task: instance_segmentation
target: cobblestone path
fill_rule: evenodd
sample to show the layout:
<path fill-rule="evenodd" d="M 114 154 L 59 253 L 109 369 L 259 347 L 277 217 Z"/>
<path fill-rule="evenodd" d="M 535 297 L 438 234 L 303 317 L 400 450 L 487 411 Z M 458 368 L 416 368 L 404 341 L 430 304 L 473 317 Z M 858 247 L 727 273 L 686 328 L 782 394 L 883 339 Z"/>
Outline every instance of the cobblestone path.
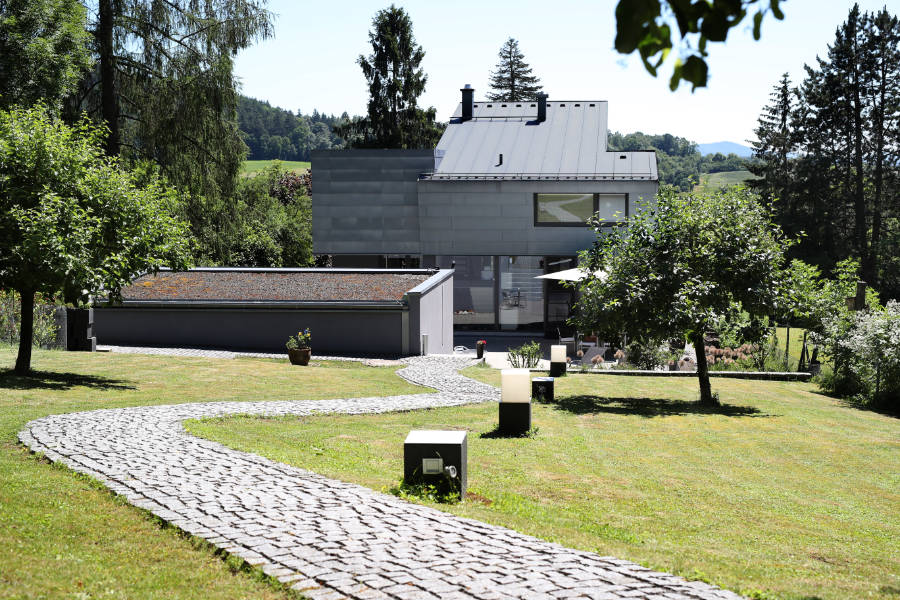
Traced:
<path fill-rule="evenodd" d="M 188 435 L 180 424 L 187 419 L 238 414 L 273 415 L 307 415 L 332 412 L 356 414 L 407 410 L 498 400 L 498 390 L 456 373 L 471 360 L 448 357 L 413 357 L 398 373 L 406 379 L 438 389 L 439 393 L 388 397 L 286 402 L 223 402 L 112 409 L 50 416 L 30 422 L 19 435 L 20 442 L 73 469 L 93 476 L 133 504 L 248 561 L 312 599 L 440 599 L 561 598 L 734 599 L 740 596 L 706 584 L 648 570 L 631 562 L 570 549 L 499 527 L 455 516 L 303 470 Z"/>

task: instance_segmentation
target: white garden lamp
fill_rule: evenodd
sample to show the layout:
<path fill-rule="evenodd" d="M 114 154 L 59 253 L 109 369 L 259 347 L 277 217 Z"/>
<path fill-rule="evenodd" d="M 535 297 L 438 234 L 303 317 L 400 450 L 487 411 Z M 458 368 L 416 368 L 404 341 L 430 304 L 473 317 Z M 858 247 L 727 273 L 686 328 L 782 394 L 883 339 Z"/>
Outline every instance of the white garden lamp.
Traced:
<path fill-rule="evenodd" d="M 567 349 L 566 345 L 551 345 L 551 354 L 550 377 L 557 377 L 565 375 L 566 369 L 566 365 Z"/>
<path fill-rule="evenodd" d="M 501 373 L 501 401 L 499 405 L 499 429 L 501 433 L 509 435 L 525 435 L 531 428 L 531 378 L 529 369 L 503 369 Z"/>

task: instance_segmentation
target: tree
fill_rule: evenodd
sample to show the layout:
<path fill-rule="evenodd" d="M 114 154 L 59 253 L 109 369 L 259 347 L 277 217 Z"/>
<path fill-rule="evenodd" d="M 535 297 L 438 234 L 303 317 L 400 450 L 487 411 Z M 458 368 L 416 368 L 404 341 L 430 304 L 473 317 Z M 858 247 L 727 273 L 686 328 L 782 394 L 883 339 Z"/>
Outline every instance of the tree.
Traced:
<path fill-rule="evenodd" d="M 367 81 L 370 94 L 366 117 L 357 118 L 334 130 L 350 145 L 357 148 L 430 148 L 435 146 L 443 130 L 435 122 L 436 111 L 433 107 L 423 110 L 418 107 L 417 99 L 424 92 L 427 77 L 420 66 L 425 54 L 413 36 L 411 20 L 405 10 L 392 5 L 388 8 L 379 11 L 373 19 L 369 38 L 373 51 L 368 57 L 359 55 L 358 62 Z"/>
<path fill-rule="evenodd" d="M 85 30 L 86 10 L 78 0 L 0 0 L 0 110 L 16 105 L 30 106 L 41 100 L 57 109 L 64 96 L 72 92 L 91 64 L 87 44 L 89 37 Z"/>
<path fill-rule="evenodd" d="M 126 163 L 149 159 L 159 165 L 161 173 L 185 195 L 185 215 L 200 243 L 198 250 L 205 261 L 218 262 L 222 260 L 222 238 L 232 227 L 234 209 L 232 195 L 246 150 L 236 123 L 237 85 L 232 70 L 235 53 L 272 34 L 271 15 L 264 7 L 266 0 L 97 0 L 96 21 L 89 26 L 98 68 L 83 80 L 79 94 L 72 99 L 69 120 L 75 120 L 82 109 L 109 130 L 104 144 L 108 156 L 121 156 Z"/>
<path fill-rule="evenodd" d="M 654 78 L 673 48 L 671 21 L 676 22 L 683 52 L 676 59 L 670 83 L 670 90 L 675 91 L 682 80 L 692 83 L 692 89 L 706 86 L 708 75 L 706 59 L 708 55 L 707 44 L 711 42 L 725 42 L 730 30 L 741 23 L 752 7 L 757 7 L 753 17 L 753 35 L 755 40 L 760 40 L 762 20 L 770 11 L 776 19 L 783 19 L 784 15 L 780 8 L 781 0 L 714 0 L 691 2 L 680 0 L 619 0 L 616 9 L 616 30 L 615 47 L 618 52 L 628 55 L 637 50 L 646 69 Z"/>
<path fill-rule="evenodd" d="M 669 339 L 675 336 L 686 336 L 696 351 L 701 404 L 715 404 L 716 400 L 711 391 L 704 342 L 705 333 L 723 316 L 740 309 L 756 320 L 778 312 L 786 281 L 784 252 L 790 244 L 772 222 L 770 213 L 753 193 L 743 188 L 734 188 L 710 194 L 678 194 L 670 186 L 660 188 L 656 203 L 644 203 L 620 233 L 610 233 L 596 217 L 590 222 L 599 236 L 594 248 L 581 254 L 580 261 L 591 274 L 602 268 L 607 274 L 601 277 L 592 276 L 581 283 L 576 321 L 583 330 L 594 330 L 612 339 L 625 332 L 634 340 Z"/>
<path fill-rule="evenodd" d="M 895 258 L 896 240 L 900 231 L 900 195 L 893 183 L 900 178 L 900 46 L 900 21 L 884 9 L 876 13 L 861 13 L 858 6 L 851 7 L 847 20 L 836 29 L 835 38 L 824 58 L 818 58 L 815 66 L 806 66 L 806 77 L 797 90 L 788 91 L 785 79 L 776 88 L 772 104 L 764 108 L 754 145 L 761 180 L 755 185 L 765 196 L 782 200 L 774 204 L 778 221 L 788 233 L 803 231 L 807 234 L 792 254 L 829 271 L 846 256 L 854 256 L 860 262 L 860 277 L 892 297 L 900 297 Z"/>
<path fill-rule="evenodd" d="M 500 59 L 495 70 L 491 73 L 490 88 L 495 91 L 488 93 L 488 100 L 492 101 L 511 102 L 527 101 L 534 100 L 538 93 L 542 92 L 542 88 L 537 77 L 532 75 L 532 68 L 524 61 L 524 56 L 519 49 L 518 41 L 510 37 L 501 48 L 498 54 Z"/>
<path fill-rule="evenodd" d="M 36 292 L 48 295 L 62 293 L 71 299 L 86 300 L 88 296 L 101 290 L 116 299 L 122 286 L 140 273 L 154 272 L 164 265 L 185 269 L 189 255 L 189 237 L 187 225 L 172 216 L 178 204 L 173 190 L 152 179 L 146 185 L 138 185 L 136 175 L 122 169 L 117 161 L 104 156 L 102 146 L 103 132 L 83 120 L 71 127 L 51 118 L 41 106 L 0 112 L 0 287 L 17 290 L 21 303 L 20 343 L 15 369 L 18 374 L 30 371 L 32 334 L 33 303 Z"/>

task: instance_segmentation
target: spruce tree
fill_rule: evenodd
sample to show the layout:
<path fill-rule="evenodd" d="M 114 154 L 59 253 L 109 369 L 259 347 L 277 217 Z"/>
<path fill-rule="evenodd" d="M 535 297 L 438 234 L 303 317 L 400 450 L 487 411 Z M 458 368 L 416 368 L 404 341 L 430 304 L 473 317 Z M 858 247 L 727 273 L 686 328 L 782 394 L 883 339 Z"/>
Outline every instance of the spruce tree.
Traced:
<path fill-rule="evenodd" d="M 770 94 L 771 104 L 764 107 L 758 121 L 758 126 L 754 131 L 758 140 L 752 142 L 755 161 L 750 163 L 749 168 L 754 174 L 763 178 L 754 184 L 766 197 L 779 199 L 790 217 L 795 216 L 796 206 L 791 195 L 790 185 L 791 177 L 791 164 L 789 159 L 794 150 L 794 134 L 792 130 L 792 123 L 794 103 L 792 99 L 795 93 L 791 88 L 791 84 L 788 74 L 784 73 L 781 79 Z M 786 223 L 793 223 L 794 219 L 789 217 Z"/>
<path fill-rule="evenodd" d="M 360 54 L 358 62 L 367 81 L 370 93 L 366 117 L 357 118 L 342 126 L 335 128 L 335 133 L 345 139 L 352 148 L 433 148 L 443 131 L 435 122 L 436 110 L 432 107 L 423 110 L 417 105 L 418 98 L 425 90 L 427 77 L 420 65 L 426 52 L 415 42 L 411 20 L 405 10 L 392 5 L 374 15 L 369 37 L 373 52 L 367 57 Z"/>
<path fill-rule="evenodd" d="M 490 86 L 493 91 L 488 93 L 487 98 L 491 101 L 511 102 L 530 101 L 535 99 L 538 93 L 542 91 L 539 78 L 533 76 L 531 67 L 525 62 L 524 57 L 518 46 L 518 41 L 510 37 L 501 48 L 498 54 L 500 59 L 495 71 L 491 72 Z"/>

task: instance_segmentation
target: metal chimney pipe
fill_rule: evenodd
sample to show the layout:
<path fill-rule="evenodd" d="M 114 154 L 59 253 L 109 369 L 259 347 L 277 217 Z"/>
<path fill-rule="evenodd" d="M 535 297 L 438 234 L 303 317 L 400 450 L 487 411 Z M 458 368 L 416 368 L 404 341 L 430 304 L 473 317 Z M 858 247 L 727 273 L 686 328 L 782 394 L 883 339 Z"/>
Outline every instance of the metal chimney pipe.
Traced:
<path fill-rule="evenodd" d="M 473 99 L 474 89 L 469 84 L 465 84 L 464 88 L 461 88 L 462 96 L 462 112 L 461 121 L 467 121 L 473 119 Z"/>
<path fill-rule="evenodd" d="M 537 95 L 537 122 L 546 122 L 546 117 L 547 101 L 548 95 L 542 92 Z"/>

